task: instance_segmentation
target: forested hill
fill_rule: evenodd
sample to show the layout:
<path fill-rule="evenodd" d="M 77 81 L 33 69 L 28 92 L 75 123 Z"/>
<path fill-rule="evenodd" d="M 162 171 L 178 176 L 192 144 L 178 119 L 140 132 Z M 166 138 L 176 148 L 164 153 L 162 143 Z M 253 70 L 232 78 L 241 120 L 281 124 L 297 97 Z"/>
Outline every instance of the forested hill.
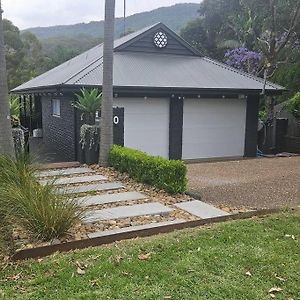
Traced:
<path fill-rule="evenodd" d="M 163 22 L 172 29 L 177 32 L 190 21 L 198 16 L 199 4 L 187 3 L 185 4 L 177 4 L 173 6 L 160 8 L 147 12 L 137 14 L 130 16 L 126 19 L 127 29 L 135 31 L 158 22 Z M 67 25 L 47 27 L 41 27 L 26 29 L 36 35 L 40 40 L 65 36 L 71 38 L 75 38 L 81 35 L 90 36 L 94 38 L 102 38 L 104 22 L 102 21 L 95 21 L 88 23 L 84 23 L 72 25 Z M 118 38 L 123 32 L 123 19 L 119 17 L 116 21 L 116 27 L 115 34 Z"/>

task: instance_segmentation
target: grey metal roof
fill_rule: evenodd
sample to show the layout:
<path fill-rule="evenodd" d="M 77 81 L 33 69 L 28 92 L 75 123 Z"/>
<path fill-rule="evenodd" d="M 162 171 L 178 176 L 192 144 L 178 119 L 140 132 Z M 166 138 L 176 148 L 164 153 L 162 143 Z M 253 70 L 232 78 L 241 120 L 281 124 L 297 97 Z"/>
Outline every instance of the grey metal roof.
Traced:
<path fill-rule="evenodd" d="M 121 87 L 169 88 L 197 89 L 244 90 L 262 90 L 263 86 L 263 80 L 259 78 L 240 71 L 206 57 L 200 56 L 189 56 L 149 53 L 124 52 L 120 51 L 114 53 L 114 86 Z M 32 92 L 39 88 L 59 86 L 101 86 L 103 74 L 103 46 L 101 44 L 26 83 L 14 89 L 13 92 Z M 136 32 L 115 41 L 114 45 L 115 49 L 146 33 L 149 30 L 160 26 L 160 24 L 156 24 Z M 266 88 L 269 91 L 281 91 L 285 89 L 278 85 L 268 82 Z"/>

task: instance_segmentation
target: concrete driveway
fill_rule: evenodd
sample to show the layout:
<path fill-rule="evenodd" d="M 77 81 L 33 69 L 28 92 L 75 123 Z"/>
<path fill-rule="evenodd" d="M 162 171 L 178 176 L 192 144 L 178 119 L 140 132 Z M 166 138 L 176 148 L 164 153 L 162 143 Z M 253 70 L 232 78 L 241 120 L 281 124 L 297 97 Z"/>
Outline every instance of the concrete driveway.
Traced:
<path fill-rule="evenodd" d="M 210 203 L 216 206 L 238 209 L 248 208 L 252 209 L 280 207 L 293 207 L 300 206 L 300 156 L 287 158 L 264 158 L 235 161 L 200 163 L 188 165 L 188 188 L 190 192 L 200 195 L 203 201 Z"/>

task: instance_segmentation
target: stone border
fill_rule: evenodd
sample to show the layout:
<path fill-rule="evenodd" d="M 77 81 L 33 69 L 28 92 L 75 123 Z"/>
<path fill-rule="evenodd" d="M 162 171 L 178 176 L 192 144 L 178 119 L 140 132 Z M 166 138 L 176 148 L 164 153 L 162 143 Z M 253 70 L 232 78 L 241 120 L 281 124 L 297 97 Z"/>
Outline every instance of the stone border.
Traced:
<path fill-rule="evenodd" d="M 13 261 L 44 257 L 52 254 L 56 252 L 67 252 L 72 250 L 81 249 L 114 243 L 114 242 L 141 237 L 147 237 L 163 233 L 168 233 L 177 230 L 199 227 L 205 225 L 229 221 L 236 220 L 240 220 L 269 215 L 286 211 L 286 208 L 276 208 L 272 209 L 266 209 L 241 213 L 225 216 L 186 222 L 158 227 L 127 232 L 117 233 L 101 237 L 68 242 L 64 243 L 21 250 L 16 253 L 12 258 Z M 298 211 L 300 208 L 291 208 L 292 211 Z"/>

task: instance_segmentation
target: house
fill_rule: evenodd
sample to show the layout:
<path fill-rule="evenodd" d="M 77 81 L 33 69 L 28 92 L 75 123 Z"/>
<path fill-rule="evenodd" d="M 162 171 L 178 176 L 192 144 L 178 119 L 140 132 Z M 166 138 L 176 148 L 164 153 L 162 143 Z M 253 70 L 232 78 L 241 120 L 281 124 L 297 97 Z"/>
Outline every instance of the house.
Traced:
<path fill-rule="evenodd" d="M 123 140 L 125 146 L 141 150 L 151 154 L 171 159 L 181 159 L 188 160 L 208 158 L 239 157 L 252 157 L 256 156 L 258 112 L 260 94 L 263 88 L 263 80 L 232 68 L 203 55 L 163 24 L 159 23 L 116 40 L 114 44 L 114 104 L 122 115 L 113 119 L 117 125 L 124 118 Z M 99 45 L 26 83 L 11 91 L 20 95 L 22 99 L 29 98 L 31 111 L 40 110 L 35 112 L 41 119 L 30 124 L 42 124 L 44 144 L 55 149 L 68 160 L 78 160 L 79 113 L 70 105 L 76 99 L 74 94 L 79 92 L 82 87 L 101 89 L 103 66 L 103 46 Z M 281 86 L 268 82 L 266 86 L 266 93 L 270 95 L 279 95 L 284 91 Z"/>

